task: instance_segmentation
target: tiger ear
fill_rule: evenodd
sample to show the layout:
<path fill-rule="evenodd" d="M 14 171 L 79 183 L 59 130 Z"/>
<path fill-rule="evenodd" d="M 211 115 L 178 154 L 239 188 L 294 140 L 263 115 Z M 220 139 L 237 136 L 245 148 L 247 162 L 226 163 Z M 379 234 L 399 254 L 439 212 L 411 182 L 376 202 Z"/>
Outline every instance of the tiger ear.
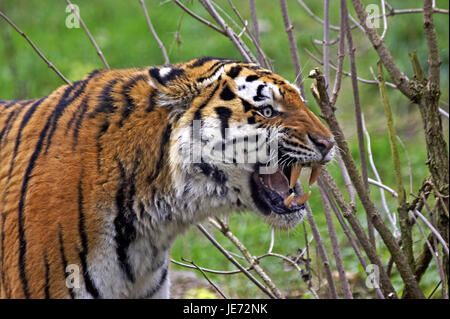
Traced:
<path fill-rule="evenodd" d="M 174 107 L 181 107 L 186 108 L 195 97 L 201 94 L 204 88 L 219 80 L 225 68 L 225 62 L 220 60 L 208 60 L 208 64 L 213 64 L 214 68 L 209 65 L 206 66 L 189 63 L 160 67 L 150 67 L 149 72 L 150 79 L 149 83 L 152 88 L 156 90 L 157 95 L 159 98 L 158 102 L 162 105 Z"/>
<path fill-rule="evenodd" d="M 196 91 L 192 89 L 192 82 L 187 75 L 184 69 L 173 66 L 165 66 L 160 68 L 156 67 L 150 67 L 149 72 L 150 79 L 149 82 L 150 86 L 155 90 L 158 98 L 158 103 L 167 107 L 173 107 L 171 108 L 180 107 L 185 108 L 195 96 Z"/>

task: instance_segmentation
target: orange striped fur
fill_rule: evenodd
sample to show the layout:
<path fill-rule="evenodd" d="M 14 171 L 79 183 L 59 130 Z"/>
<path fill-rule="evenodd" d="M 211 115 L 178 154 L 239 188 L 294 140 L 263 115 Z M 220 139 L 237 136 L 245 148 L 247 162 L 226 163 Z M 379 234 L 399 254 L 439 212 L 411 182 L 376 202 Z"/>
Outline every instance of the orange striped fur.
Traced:
<path fill-rule="evenodd" d="M 289 128 L 291 143 L 307 145 L 308 135 L 331 141 L 331 134 L 305 105 L 295 87 L 277 75 L 253 65 L 224 59 L 200 58 L 186 63 L 163 67 L 92 72 L 82 80 L 59 88 L 44 98 L 22 101 L 0 101 L 0 298 L 113 298 L 168 297 L 168 254 L 176 235 L 208 216 L 215 216 L 233 211 L 260 210 L 251 194 L 250 175 L 239 171 L 241 165 L 225 166 L 202 164 L 178 166 L 175 153 L 180 146 L 174 136 L 175 129 L 189 126 L 195 118 L 207 125 L 217 125 L 219 130 L 239 123 L 251 130 L 253 126 Z M 255 92 L 255 100 L 245 98 L 246 91 L 240 87 L 246 80 L 250 83 L 270 83 L 270 90 L 280 90 L 277 94 L 278 116 L 266 119 L 254 102 L 266 98 L 268 93 Z M 287 216 L 263 212 L 262 216 L 272 224 L 282 228 L 292 227 L 301 220 L 302 213 L 297 211 Z M 72 287 L 70 265 L 78 269 L 80 287 Z M 308 154 L 310 162 L 320 161 Z"/>

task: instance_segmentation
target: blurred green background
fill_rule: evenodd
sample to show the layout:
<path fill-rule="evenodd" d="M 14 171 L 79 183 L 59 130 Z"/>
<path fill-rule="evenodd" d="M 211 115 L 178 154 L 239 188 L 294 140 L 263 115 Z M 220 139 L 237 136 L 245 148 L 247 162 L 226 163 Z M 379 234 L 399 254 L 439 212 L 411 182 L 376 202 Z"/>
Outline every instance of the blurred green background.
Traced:
<path fill-rule="evenodd" d="M 66 2 L 62 0 L 1 0 L 0 8 L 17 26 L 23 30 L 49 60 L 71 81 L 77 80 L 94 69 L 104 67 L 82 28 L 66 28 Z M 162 55 L 150 32 L 138 0 L 80 0 L 72 2 L 79 6 L 81 15 L 103 52 L 111 68 L 140 67 L 163 64 Z M 169 52 L 170 61 L 174 63 L 205 55 L 241 59 L 239 53 L 227 38 L 193 19 L 171 1 L 147 0 L 146 4 L 155 29 Z M 34 98 L 46 95 L 64 82 L 40 59 L 25 40 L 4 21 L 0 19 L 0 99 Z M 426 150 L 420 115 L 417 106 L 412 104 L 396 90 L 388 89 L 398 134 L 406 146 L 413 169 L 413 192 L 417 191 L 428 172 L 425 164 Z M 427 49 L 423 31 L 421 13 L 388 17 L 388 30 L 385 41 L 401 70 L 412 78 L 412 72 L 408 57 L 408 52 L 417 51 L 422 67 L 427 70 Z M 393 187 L 394 179 L 385 119 L 377 85 L 359 83 L 362 108 L 371 137 L 372 151 L 379 172 L 384 183 Z M 256 0 L 263 49 L 272 60 L 276 72 L 294 83 L 295 77 L 278 1 Z M 295 0 L 288 0 L 289 13 L 295 31 L 309 107 L 318 114 L 318 109 L 309 91 L 312 81 L 306 77 L 310 70 L 319 65 L 304 52 L 304 47 L 321 57 L 321 45 L 313 45 L 312 41 L 322 39 L 322 26 L 313 20 Z M 207 268 L 230 270 L 234 268 L 207 240 L 197 229 L 193 228 L 178 239 L 172 251 L 172 257 L 178 261 L 183 257 Z M 265 254 L 270 242 L 270 228 L 254 213 L 234 215 L 230 218 L 231 229 L 254 255 Z M 312 298 L 305 284 L 295 271 L 284 271 L 282 260 L 269 257 L 260 261 L 280 288 L 291 297 Z M 352 92 L 349 78 L 344 77 L 337 105 L 337 114 L 350 145 L 355 159 L 359 158 L 356 137 Z M 449 16 L 445 14 L 434 14 L 442 64 L 441 81 L 442 86 L 441 107 L 448 112 L 449 28 Z M 370 297 L 375 296 L 364 287 L 365 275 L 346 237 L 335 220 L 346 269 L 355 278 L 353 289 L 357 297 Z M 266 297 L 241 274 L 228 276 L 210 275 L 211 279 L 221 285 L 228 296 L 243 298 Z M 359 30 L 355 29 L 353 33 L 356 50 L 358 76 L 373 80 L 370 67 L 376 70 L 377 55 Z M 295 229 L 285 232 L 276 232 L 274 252 L 295 255 L 297 250 L 305 247 L 305 236 L 302 224 Z M 315 185 L 309 201 L 327 248 L 328 256 L 335 270 L 327 229 L 318 192 Z M 421 284 L 427 294 L 431 292 L 439 281 L 436 269 L 431 269 L 422 280 Z M 392 0 L 388 2 L 396 9 L 421 8 L 422 2 L 417 0 Z M 339 25 L 339 1 L 331 0 L 330 23 Z M 208 20 L 208 15 L 198 1 L 182 1 L 192 10 Z M 409 189 L 409 172 L 405 153 L 400 150 L 405 188 Z M 249 2 L 236 0 L 234 2 L 244 18 L 250 20 Z M 310 0 L 305 2 L 317 16 L 323 17 L 322 1 Z M 226 0 L 215 1 L 229 16 L 238 21 Z M 343 185 L 337 163 L 331 163 L 328 168 L 338 182 Z M 229 251 L 238 252 L 220 233 L 215 232 L 216 237 Z M 310 248 L 312 267 L 317 269 L 320 261 L 312 244 Z M 371 191 L 380 211 L 384 213 L 379 197 L 379 190 L 372 186 Z M 389 257 L 378 238 L 379 253 L 387 264 Z M 393 273 L 395 287 L 400 291 L 402 286 L 395 267 Z M 335 64 L 337 59 L 337 43 L 330 48 L 330 56 Z M 323 274 L 314 272 L 314 282 L 326 283 Z M 397 202 L 386 193 L 390 210 L 395 210 Z M 448 9 L 448 0 L 436 0 L 437 7 Z M 362 208 L 358 205 L 358 215 L 364 225 L 365 220 Z M 416 252 L 422 247 L 420 237 L 416 234 L 417 243 Z M 443 120 L 448 142 L 448 118 Z M 335 39 L 338 32 L 330 30 L 330 38 Z M 313 237 L 306 223 L 308 241 Z M 326 294 L 326 287 L 321 287 L 319 294 Z M 349 71 L 349 63 L 345 61 L 344 70 Z M 232 22 L 222 13 L 226 21 L 233 26 Z M 363 3 L 380 3 L 374 0 Z M 354 15 L 349 1 L 350 13 Z M 331 80 L 335 73 L 331 70 Z"/>

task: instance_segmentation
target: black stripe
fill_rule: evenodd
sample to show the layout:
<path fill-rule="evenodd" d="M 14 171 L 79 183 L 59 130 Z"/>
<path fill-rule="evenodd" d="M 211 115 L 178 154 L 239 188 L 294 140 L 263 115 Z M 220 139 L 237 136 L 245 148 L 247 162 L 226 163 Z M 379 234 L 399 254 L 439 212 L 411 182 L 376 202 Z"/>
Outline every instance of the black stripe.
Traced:
<path fill-rule="evenodd" d="M 127 119 L 130 115 L 132 111 L 136 109 L 136 106 L 133 99 L 131 95 L 131 91 L 138 81 L 144 81 L 148 80 L 148 78 L 141 74 L 133 78 L 127 82 L 123 85 L 121 95 L 122 93 L 125 97 L 126 102 L 122 111 L 122 115 L 121 118 L 118 123 L 119 127 L 123 126 L 123 121 Z"/>
<path fill-rule="evenodd" d="M 101 94 L 96 98 L 100 101 L 98 105 L 89 115 L 90 118 L 95 117 L 96 114 L 101 113 L 112 113 L 118 108 L 114 105 L 115 103 L 115 99 L 111 96 L 111 92 L 114 86 L 118 81 L 118 79 L 114 79 L 110 81 L 109 81 L 107 85 L 103 88 Z"/>
<path fill-rule="evenodd" d="M 51 120 L 51 126 L 50 131 L 47 137 L 46 146 L 44 153 L 46 154 L 51 144 L 51 140 L 53 135 L 56 130 L 59 118 L 62 116 L 64 110 L 68 106 L 77 98 L 84 92 L 86 87 L 89 82 L 99 71 L 91 72 L 87 78 L 81 81 L 75 82 L 71 85 L 68 86 L 62 96 L 59 102 L 48 121 Z M 68 98 L 69 94 L 76 89 L 76 90 L 70 98 Z"/>
<path fill-rule="evenodd" d="M 55 108 L 48 120 L 50 123 L 50 129 L 49 133 L 46 137 L 46 145 L 44 153 L 46 154 L 51 144 L 51 140 L 55 131 L 56 131 L 58 121 L 66 107 L 84 90 L 84 87 L 79 80 L 78 82 L 73 83 L 72 85 L 68 85 L 65 90 L 62 97 L 60 98 L 58 103 Z M 76 88 L 78 90 L 72 96 L 72 98 L 68 98 L 69 96 Z"/>
<path fill-rule="evenodd" d="M 163 270 L 161 274 L 160 278 L 157 284 L 150 289 L 144 296 L 143 298 L 150 298 L 153 296 L 160 290 L 167 278 L 168 272 L 168 267 L 166 266 Z"/>
<path fill-rule="evenodd" d="M 150 112 L 153 111 L 156 104 L 156 102 L 155 100 L 157 91 L 156 89 L 152 89 L 149 95 L 148 104 L 147 108 L 145 110 L 146 112 Z"/>
<path fill-rule="evenodd" d="M 41 98 L 32 105 L 28 110 L 22 119 L 17 135 L 14 148 L 13 155 L 13 156 L 10 162 L 10 167 L 8 175 L 8 180 L 10 180 L 15 159 L 17 155 L 18 149 L 21 142 L 21 138 L 22 132 L 24 128 L 27 124 L 36 110 L 37 106 L 39 106 L 45 98 Z"/>
<path fill-rule="evenodd" d="M 240 98 L 244 108 L 244 112 L 248 112 L 249 111 L 253 108 L 252 104 L 251 104 L 247 101 L 244 99 Z"/>
<path fill-rule="evenodd" d="M 50 299 L 50 290 L 49 292 L 50 286 L 50 267 L 47 258 L 47 256 L 44 252 L 44 256 L 45 274 L 45 285 L 44 287 L 45 299 Z"/>
<path fill-rule="evenodd" d="M 152 175 L 148 177 L 147 181 L 149 185 L 153 183 L 153 182 L 158 176 L 161 171 L 164 161 L 166 151 L 168 147 L 169 142 L 172 130 L 172 128 L 170 124 L 168 124 L 161 137 L 160 146 L 160 154 L 159 159 L 155 168 Z"/>
<path fill-rule="evenodd" d="M 82 180 L 81 176 L 78 185 L 78 214 L 79 212 L 78 220 L 79 218 L 78 227 L 82 249 L 79 253 L 79 256 L 83 272 L 83 276 L 86 289 L 92 296 L 92 297 L 96 299 L 100 297 L 99 292 L 91 278 L 90 275 L 87 264 L 88 247 L 88 243 L 87 236 L 85 229 L 85 217 L 83 209 L 83 203 Z"/>
<path fill-rule="evenodd" d="M 215 64 L 209 68 L 207 72 L 204 72 L 208 75 L 198 78 L 197 81 L 198 82 L 200 83 L 212 77 L 216 74 L 218 70 L 224 66 L 224 63 L 217 63 Z M 208 72 L 210 72 L 210 73 L 206 73 Z"/>
<path fill-rule="evenodd" d="M 59 235 L 59 239 L 60 251 L 61 259 L 63 267 L 64 278 L 67 280 L 67 271 L 66 273 L 67 265 L 68 265 L 65 253 L 63 238 L 61 225 L 60 227 Z M 71 288 L 67 287 L 70 295 L 71 299 L 75 299 L 74 298 L 73 288 Z M 65 285 L 67 286 L 66 281 L 65 281 Z"/>
<path fill-rule="evenodd" d="M 1 132 L 0 133 L 0 151 L 1 149 L 1 145 L 5 142 L 8 135 L 14 125 L 15 122 L 19 116 L 25 105 L 20 105 L 20 107 L 18 107 L 10 112 L 6 120 L 3 128 Z M 2 139 L 5 138 L 5 140 Z"/>
<path fill-rule="evenodd" d="M 0 265 L 0 270 L 1 278 L 0 287 L 0 291 L 2 286 L 6 289 L 5 275 L 4 268 L 4 247 L 5 235 L 4 231 L 6 219 L 6 213 L 2 211 L 1 216 L 1 222 L 0 241 L 1 254 Z"/>
<path fill-rule="evenodd" d="M 188 65 L 188 68 L 194 68 L 202 66 L 206 63 L 210 61 L 216 60 L 222 63 L 225 62 L 233 62 L 232 60 L 224 58 L 220 58 L 208 56 L 204 56 L 195 60 L 195 62 L 190 65 Z"/>
<path fill-rule="evenodd" d="M 87 110 L 87 103 L 89 96 L 88 94 L 82 101 L 80 107 L 81 107 L 81 111 L 79 116 L 78 117 L 74 127 L 73 134 L 73 139 L 72 148 L 74 151 L 78 143 L 79 129 L 80 131 L 81 124 L 84 118 L 85 114 Z"/>
<path fill-rule="evenodd" d="M 267 86 L 263 84 L 262 84 L 257 87 L 257 91 L 256 96 L 253 97 L 253 99 L 256 103 L 258 101 L 262 101 L 268 98 L 266 96 L 262 94 L 262 90 Z"/>
<path fill-rule="evenodd" d="M 219 83 L 218 85 L 217 83 L 215 87 L 211 93 L 206 99 L 198 108 L 196 111 L 195 111 L 193 120 L 201 120 L 202 118 L 201 112 L 204 107 L 208 104 L 213 97 L 217 91 L 219 87 Z"/>
<path fill-rule="evenodd" d="M 250 75 L 246 77 L 246 82 L 252 82 L 260 78 L 258 77 L 260 76 L 254 75 Z"/>
<path fill-rule="evenodd" d="M 132 241 L 136 238 L 136 231 L 134 224 L 136 216 L 133 210 L 130 210 L 130 205 L 129 201 L 131 201 L 130 195 L 134 195 L 130 189 L 134 190 L 134 185 L 130 188 L 130 184 L 134 184 L 134 177 L 129 180 L 127 179 L 125 170 L 122 164 L 118 161 L 118 167 L 120 175 L 120 183 L 116 195 L 116 205 L 118 212 L 114 220 L 114 224 L 116 233 L 115 237 L 116 249 L 119 265 L 129 281 L 135 283 L 135 277 L 128 259 L 127 250 Z"/>
<path fill-rule="evenodd" d="M 225 139 L 225 129 L 229 127 L 229 120 L 232 114 L 232 112 L 228 107 L 220 106 L 215 108 L 215 112 L 216 112 L 221 122 L 221 129 L 222 139 Z"/>
<path fill-rule="evenodd" d="M 110 124 L 108 121 L 104 121 L 101 125 L 99 130 L 96 136 L 97 157 L 97 168 L 99 171 L 101 166 L 100 161 L 101 153 L 103 149 L 102 147 L 101 140 L 102 136 L 106 133 L 108 129 Z"/>
<path fill-rule="evenodd" d="M 227 75 L 232 78 L 234 79 L 235 78 L 238 76 L 242 69 L 243 68 L 239 65 L 237 65 L 233 67 L 228 71 Z"/>
<path fill-rule="evenodd" d="M 222 90 L 220 94 L 220 98 L 226 101 L 229 101 L 234 99 L 235 98 L 235 94 L 231 90 L 228 85 L 225 85 L 224 89 Z"/>

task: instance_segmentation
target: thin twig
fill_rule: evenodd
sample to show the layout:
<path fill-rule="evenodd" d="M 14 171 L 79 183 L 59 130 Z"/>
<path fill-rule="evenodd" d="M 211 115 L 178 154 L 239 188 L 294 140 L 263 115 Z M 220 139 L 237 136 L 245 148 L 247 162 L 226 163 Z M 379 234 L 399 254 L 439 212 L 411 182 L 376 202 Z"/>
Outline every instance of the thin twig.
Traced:
<path fill-rule="evenodd" d="M 245 258 L 252 266 L 256 273 L 259 275 L 266 285 L 277 298 L 283 298 L 283 296 L 279 290 L 275 285 L 271 279 L 258 263 L 257 260 L 231 231 L 224 225 L 220 219 L 217 219 L 217 222 L 213 222 L 212 224 L 226 237 L 239 249 Z"/>
<path fill-rule="evenodd" d="M 273 71 L 273 67 L 261 47 L 259 36 L 259 31 L 258 26 L 253 31 L 252 33 L 247 27 L 246 30 L 249 36 L 257 51 L 257 58 L 259 63 L 266 68 Z M 240 20 L 243 25 L 246 25 L 247 21 L 243 19 L 241 15 L 234 5 L 232 1 L 228 0 L 229 3 L 232 9 Z M 252 23 L 258 25 L 257 21 L 253 21 L 254 17 L 256 20 L 257 18 L 253 16 L 254 15 L 256 15 L 256 10 L 254 14 L 252 11 L 252 19 Z M 258 33 L 257 37 L 255 32 L 256 33 Z"/>
<path fill-rule="evenodd" d="M 110 69 L 109 65 L 106 60 L 101 50 L 85 24 L 79 13 L 71 2 L 70 0 L 66 0 L 67 4 L 71 7 L 72 14 L 73 13 L 80 23 L 82 27 L 95 49 L 98 56 L 99 56 L 103 63 L 106 69 Z"/>
<path fill-rule="evenodd" d="M 338 59 L 338 63 L 335 78 L 334 86 L 332 91 L 332 95 L 330 101 L 331 105 L 334 106 L 337 100 L 338 94 L 340 90 L 342 78 L 344 58 L 345 56 L 345 36 L 344 25 L 343 14 L 345 14 L 341 5 L 340 8 L 340 25 L 339 38 Z"/>
<path fill-rule="evenodd" d="M 394 61 L 390 52 L 384 42 L 377 33 L 376 29 L 371 27 L 365 23 L 368 17 L 368 14 L 361 0 L 352 0 L 353 6 L 357 14 L 359 20 L 364 29 L 367 36 L 372 45 L 377 52 L 380 58 L 387 70 L 391 78 L 402 93 L 410 99 L 414 99 L 415 93 L 411 89 L 409 81 L 407 77 L 400 70 Z"/>
<path fill-rule="evenodd" d="M 441 244 L 443 248 L 443 250 L 447 256 L 448 258 L 449 254 L 449 249 L 446 242 L 445 241 L 442 237 L 438 230 L 417 210 L 414 210 L 414 214 L 421 219 L 424 223 L 431 231 L 436 238 Z"/>
<path fill-rule="evenodd" d="M 385 8 L 385 0 L 380 0 L 381 2 L 382 11 L 383 23 L 383 31 L 381 36 L 381 40 L 384 40 L 385 36 L 387 32 L 388 25 L 387 24 L 387 20 Z"/>
<path fill-rule="evenodd" d="M 145 4 L 144 0 L 138 0 L 141 5 L 145 15 L 147 23 L 151 32 L 161 51 L 163 55 L 164 59 L 164 63 L 165 65 L 169 65 L 170 63 L 169 58 L 167 52 L 163 43 L 158 36 L 153 26 L 149 15 Z"/>
<path fill-rule="evenodd" d="M 374 185 L 378 187 L 382 188 L 387 191 L 395 198 L 399 197 L 398 196 L 397 192 L 391 188 L 386 185 L 381 183 L 378 181 L 374 180 L 370 178 L 368 180 L 370 184 Z"/>
<path fill-rule="evenodd" d="M 301 69 L 298 51 L 293 29 L 294 27 L 290 21 L 287 7 L 286 0 L 280 0 L 280 4 L 285 30 L 287 34 L 289 42 L 290 50 L 296 76 L 296 83 L 301 93 L 303 100 L 306 101 L 306 97 L 303 82 L 303 78 L 301 73 Z"/>
<path fill-rule="evenodd" d="M 335 285 L 331 270 L 330 265 L 318 228 L 314 218 L 309 204 L 306 201 L 305 206 L 306 210 L 306 214 L 309 224 L 311 228 L 314 239 L 318 253 L 322 261 L 322 265 L 323 265 L 328 284 L 328 288 L 331 299 L 337 299 L 337 294 Z"/>
<path fill-rule="evenodd" d="M 197 266 L 193 261 L 189 261 L 183 258 L 182 259 L 182 260 L 191 264 L 195 267 L 195 269 L 199 270 L 204 277 L 222 297 L 222 298 L 227 299 L 228 299 L 224 293 L 222 291 L 215 283 L 211 281 L 204 271 L 203 271 L 201 267 Z"/>
<path fill-rule="evenodd" d="M 245 45 L 235 34 L 231 28 L 227 25 L 223 19 L 217 12 L 213 7 L 209 0 L 200 0 L 200 2 L 220 26 L 227 36 L 233 43 L 241 54 L 246 62 L 256 62 L 253 58 L 249 49 Z"/>
<path fill-rule="evenodd" d="M 304 48 L 305 53 L 306 53 L 314 60 L 321 65 L 323 65 L 323 61 L 306 48 Z M 369 80 L 358 76 L 357 79 L 359 81 L 366 84 L 377 84 L 379 83 L 375 80 Z M 333 71 L 338 71 L 338 68 L 330 61 L 329 65 L 331 69 L 335 70 Z M 386 85 L 392 88 L 397 89 L 396 85 L 390 82 L 386 82 Z M 350 72 L 342 71 L 342 75 L 344 75 L 348 77 L 352 76 Z"/>
<path fill-rule="evenodd" d="M 211 28 L 216 31 L 226 36 L 227 36 L 226 32 L 207 20 L 199 16 L 185 6 L 181 1 L 177 0 L 171 0 L 174 2 L 187 13 L 197 20 Z"/>
<path fill-rule="evenodd" d="M 270 291 L 259 282 L 255 277 L 225 250 L 214 238 L 201 224 L 197 224 L 197 228 L 203 233 L 224 256 L 236 266 L 259 288 L 266 294 L 271 298 L 276 299 L 277 297 Z"/>
<path fill-rule="evenodd" d="M 359 246 L 356 240 L 352 235 L 348 226 L 342 217 L 336 204 L 333 200 L 331 194 L 327 188 L 328 186 L 327 181 L 323 181 L 323 177 L 319 178 L 325 185 L 324 192 L 328 200 L 328 202 L 332 208 L 336 217 L 340 224 L 343 231 L 347 237 L 351 245 L 354 250 L 357 257 L 363 267 L 363 268 L 366 273 L 368 277 L 372 273 L 370 273 L 367 267 L 368 266 L 359 248 Z M 377 294 L 380 299 L 385 299 L 384 295 L 380 288 L 376 286 L 375 289 Z M 331 178 L 329 175 L 326 177 Z"/>
<path fill-rule="evenodd" d="M 323 37 L 323 44 L 322 48 L 323 52 L 324 72 L 325 79 L 327 86 L 328 93 L 329 93 L 331 82 L 330 84 L 329 63 L 329 31 L 330 27 L 329 18 L 329 0 L 324 0 L 324 16 Z"/>
<path fill-rule="evenodd" d="M 438 253 L 437 250 L 435 251 L 430 243 L 427 238 L 419 223 L 417 223 L 417 220 L 413 213 L 412 215 L 411 213 L 412 218 L 415 220 L 419 230 L 422 236 L 425 240 L 428 247 L 436 263 L 438 270 L 439 275 L 443 284 L 443 291 L 442 289 L 443 297 L 444 299 L 448 299 L 448 295 L 446 290 L 445 287 L 445 277 L 443 269 L 440 261 L 438 257 Z"/>
<path fill-rule="evenodd" d="M 66 83 L 70 85 L 71 85 L 71 82 L 65 77 L 62 74 L 54 65 L 54 64 L 49 61 L 41 52 L 36 46 L 23 31 L 16 26 L 1 10 L 0 13 L 0 17 L 1 17 L 10 25 L 30 44 L 33 49 L 38 55 L 48 66 L 51 69 Z"/>
<path fill-rule="evenodd" d="M 413 192 L 413 180 L 412 175 L 413 177 L 412 171 L 412 167 L 411 162 L 408 151 L 407 151 L 406 147 L 399 136 L 397 135 L 396 137 L 398 142 L 402 148 L 405 153 L 408 163 L 409 176 L 410 182 L 410 194 L 414 193 Z"/>
<path fill-rule="evenodd" d="M 348 299 L 353 299 L 353 297 L 347 277 L 340 250 L 336 232 L 333 220 L 330 209 L 330 204 L 327 199 L 325 193 L 326 192 L 324 186 L 319 178 L 318 182 L 320 197 L 321 197 L 323 209 L 325 216 L 331 243 L 332 249 L 334 255 L 342 290 L 344 296 Z"/>
<path fill-rule="evenodd" d="M 301 0 L 297 0 L 297 1 L 311 17 L 316 21 L 322 24 L 325 24 L 325 22 L 314 14 L 308 6 Z M 335 26 L 330 24 L 330 29 L 338 31 L 341 29 L 337 26 Z"/>
<path fill-rule="evenodd" d="M 439 47 L 438 43 L 432 15 L 433 13 L 432 0 L 423 0 L 423 22 L 425 37 L 427 41 L 428 49 L 428 62 L 429 66 L 428 73 L 428 83 L 432 90 L 439 90 L 440 78 L 440 68 L 441 62 L 439 54 Z"/>
<path fill-rule="evenodd" d="M 216 270 L 203 267 L 198 267 L 200 266 L 195 267 L 191 265 L 183 263 L 173 259 L 171 259 L 171 262 L 174 264 L 184 267 L 192 269 L 196 269 L 200 268 L 203 270 L 202 271 L 214 274 L 227 275 L 232 275 L 242 273 L 242 271 L 240 270 L 234 270 L 228 271 Z M 251 266 L 245 269 L 248 271 L 251 270 Z"/>
<path fill-rule="evenodd" d="M 365 126 L 364 116 L 362 114 L 362 120 L 364 135 L 365 133 L 367 143 L 368 157 L 370 165 L 379 185 L 384 185 L 379 174 L 372 156 L 371 143 L 370 136 Z M 394 237 L 398 238 L 401 235 L 397 227 L 396 222 L 395 215 L 392 215 L 386 201 L 385 195 L 383 187 L 380 187 L 380 195 L 383 207 L 385 211 L 389 221 L 394 230 Z M 398 195 L 395 197 L 398 198 Z"/>
<path fill-rule="evenodd" d="M 360 159 L 361 171 L 362 176 L 364 185 L 368 191 L 368 173 L 366 159 L 366 152 L 363 131 L 362 126 L 362 122 L 360 100 L 357 78 L 356 64 L 355 57 L 355 48 L 353 44 L 353 40 L 348 18 L 348 14 L 347 5 L 345 0 L 341 0 L 341 4 L 343 12 L 343 25 L 344 25 L 348 51 L 350 63 L 350 68 L 352 83 L 354 104 L 356 124 Z"/>

